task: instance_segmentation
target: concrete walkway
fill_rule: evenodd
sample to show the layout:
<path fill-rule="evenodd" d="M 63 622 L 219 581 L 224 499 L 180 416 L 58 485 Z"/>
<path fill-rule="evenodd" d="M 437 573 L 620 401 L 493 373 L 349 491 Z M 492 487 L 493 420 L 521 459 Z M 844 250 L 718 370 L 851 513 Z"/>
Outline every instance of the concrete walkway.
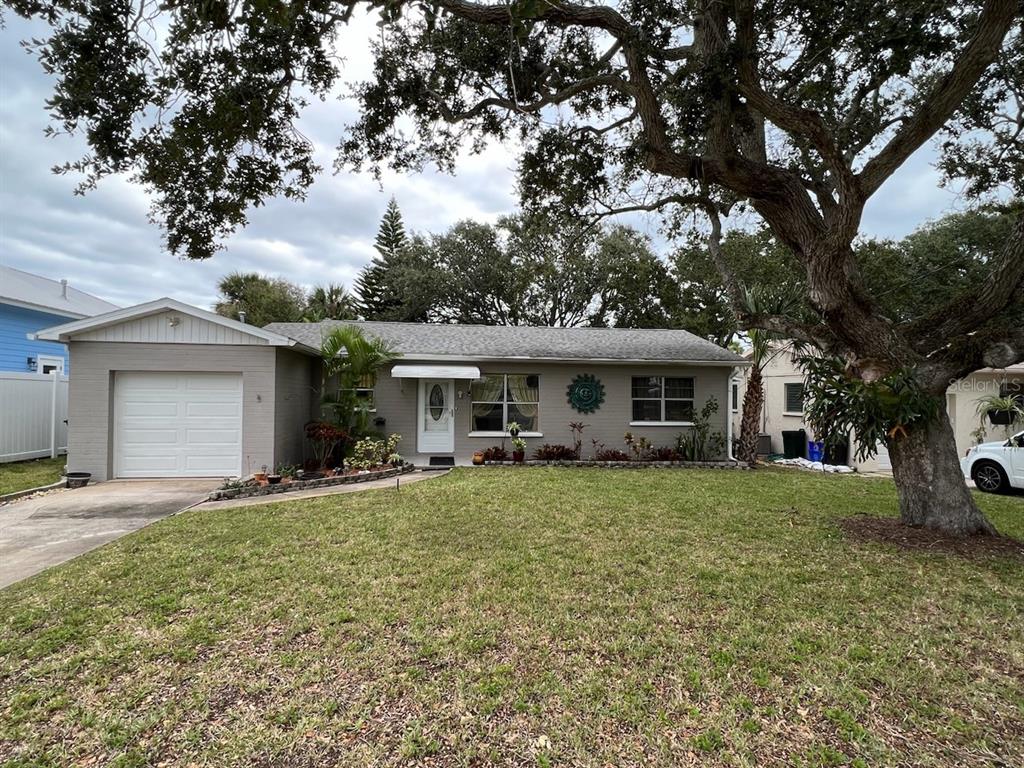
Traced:
<path fill-rule="evenodd" d="M 413 483 L 448 474 L 448 470 L 440 471 L 425 471 L 418 470 L 410 473 L 382 479 L 352 484 L 318 488 L 305 491 L 299 491 L 255 497 L 208 502 L 202 504 L 199 510 L 225 509 L 287 502 L 305 499 L 351 493 L 367 490 L 383 488 L 395 488 L 397 480 L 400 488 Z"/>
<path fill-rule="evenodd" d="M 220 479 L 176 479 L 172 480 L 141 480 L 104 482 L 80 489 L 61 491 L 19 500 L 0 506 L 0 589 L 54 565 L 59 564 L 176 512 L 199 501 L 220 484 Z"/>

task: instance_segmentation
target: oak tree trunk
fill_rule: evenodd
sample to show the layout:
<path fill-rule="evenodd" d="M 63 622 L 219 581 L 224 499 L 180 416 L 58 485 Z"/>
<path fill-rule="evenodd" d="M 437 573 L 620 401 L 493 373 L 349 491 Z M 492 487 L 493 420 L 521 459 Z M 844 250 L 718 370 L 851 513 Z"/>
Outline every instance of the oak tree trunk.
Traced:
<path fill-rule="evenodd" d="M 764 400 L 763 380 L 761 371 L 755 365 L 751 370 L 743 401 L 740 435 L 738 443 L 737 458 L 752 467 L 756 465 L 756 457 L 757 442 L 760 432 L 760 423 Z"/>
<path fill-rule="evenodd" d="M 908 427 L 906 436 L 899 435 L 888 441 L 894 479 L 897 488 L 901 521 L 907 525 L 932 529 L 955 535 L 995 534 L 995 530 L 977 506 L 961 472 L 953 431 L 945 411 L 941 409 L 934 419 Z"/>

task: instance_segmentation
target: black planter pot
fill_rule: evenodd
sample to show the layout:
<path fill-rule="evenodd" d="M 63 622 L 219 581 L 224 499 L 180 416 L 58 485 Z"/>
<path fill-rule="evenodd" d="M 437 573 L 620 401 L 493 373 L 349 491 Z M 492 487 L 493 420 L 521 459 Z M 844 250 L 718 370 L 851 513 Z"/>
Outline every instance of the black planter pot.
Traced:
<path fill-rule="evenodd" d="M 91 478 L 91 473 L 85 472 L 68 472 L 66 475 L 66 482 L 65 484 L 67 488 L 78 488 L 85 487 Z"/>
<path fill-rule="evenodd" d="M 269 485 L 273 485 L 280 484 L 282 480 L 282 475 L 268 475 L 267 480 Z"/>
<path fill-rule="evenodd" d="M 988 410 L 988 417 L 993 425 L 1010 425 L 1016 422 L 1016 414 L 1010 411 L 994 410 Z"/>

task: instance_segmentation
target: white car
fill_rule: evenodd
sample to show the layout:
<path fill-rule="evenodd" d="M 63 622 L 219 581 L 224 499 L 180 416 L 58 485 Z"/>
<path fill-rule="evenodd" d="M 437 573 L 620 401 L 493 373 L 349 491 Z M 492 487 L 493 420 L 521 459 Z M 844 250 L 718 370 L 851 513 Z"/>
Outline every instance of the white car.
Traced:
<path fill-rule="evenodd" d="M 965 477 L 973 480 L 979 490 L 992 493 L 1003 493 L 1012 488 L 1024 489 L 1024 432 L 1020 432 L 1006 441 L 982 443 L 970 449 L 961 461 L 961 467 Z"/>

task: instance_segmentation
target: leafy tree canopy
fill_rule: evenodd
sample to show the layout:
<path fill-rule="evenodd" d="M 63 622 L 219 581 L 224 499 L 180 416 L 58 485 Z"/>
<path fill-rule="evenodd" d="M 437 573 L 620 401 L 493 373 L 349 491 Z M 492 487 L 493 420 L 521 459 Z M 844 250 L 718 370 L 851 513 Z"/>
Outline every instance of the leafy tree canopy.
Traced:
<path fill-rule="evenodd" d="M 303 288 L 281 278 L 269 278 L 257 273 L 234 272 L 222 278 L 218 284 L 220 297 L 215 306 L 216 313 L 235 320 L 240 319 L 241 313 L 245 313 L 245 322 L 260 327 L 273 322 L 297 322 L 302 319 L 306 306 L 306 296 Z"/>

